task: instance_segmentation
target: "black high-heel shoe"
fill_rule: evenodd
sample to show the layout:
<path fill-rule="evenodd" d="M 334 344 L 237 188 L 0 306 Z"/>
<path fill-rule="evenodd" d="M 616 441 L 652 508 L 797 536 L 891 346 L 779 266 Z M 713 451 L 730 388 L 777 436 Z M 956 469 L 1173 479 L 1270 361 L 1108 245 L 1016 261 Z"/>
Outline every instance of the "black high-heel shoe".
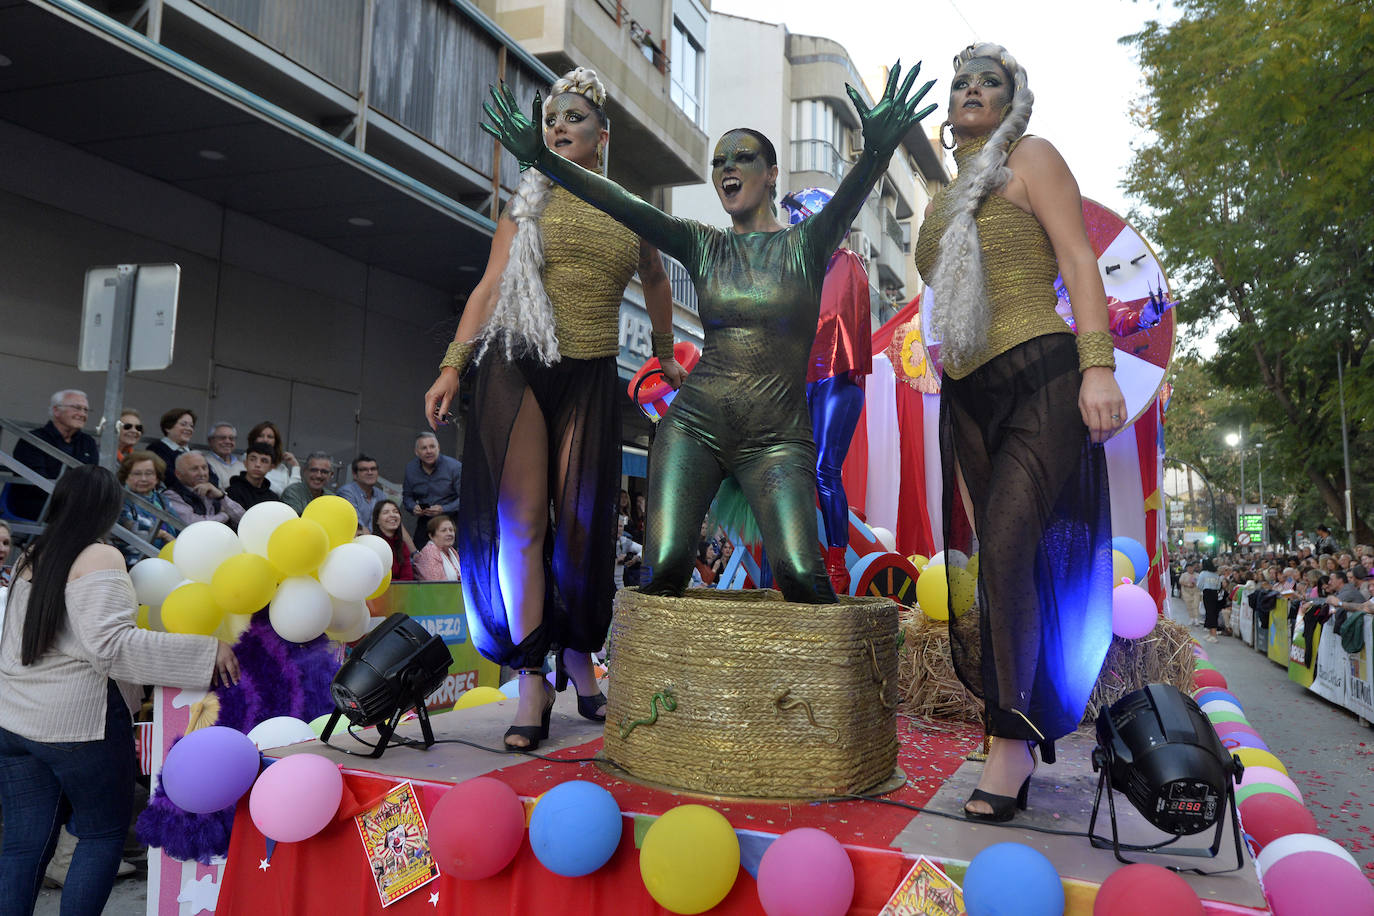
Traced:
<path fill-rule="evenodd" d="M 555 698 L 550 692 L 542 671 L 538 669 L 517 669 L 517 676 L 535 676 L 539 678 L 547 699 L 539 725 L 513 725 L 508 728 L 503 738 L 505 752 L 516 753 L 536 750 L 542 740 L 547 740 L 549 736 L 550 724 Z M 527 743 L 523 745 L 513 745 L 507 739 L 511 737 L 523 738 Z"/>
<path fill-rule="evenodd" d="M 594 696 L 585 696 L 577 692 L 577 685 L 568 672 L 564 660 L 564 649 L 556 654 L 556 671 L 555 690 L 562 693 L 571 682 L 576 695 L 578 713 L 584 718 L 599 723 L 605 723 L 605 715 L 599 713 L 607 705 L 607 698 L 599 690 Z"/>
<path fill-rule="evenodd" d="M 985 822 L 1002 823 L 1012 820 L 1015 816 L 1017 810 L 1026 810 L 1028 806 L 1028 792 L 1031 778 L 1038 767 L 1038 758 L 1031 747 L 1033 765 L 1031 773 L 1026 776 L 1015 797 L 999 795 L 976 789 L 972 792 L 964 807 L 964 815 L 966 819 Z M 967 805 L 976 802 L 983 802 L 989 806 L 990 811 L 986 812 L 970 810 Z"/>

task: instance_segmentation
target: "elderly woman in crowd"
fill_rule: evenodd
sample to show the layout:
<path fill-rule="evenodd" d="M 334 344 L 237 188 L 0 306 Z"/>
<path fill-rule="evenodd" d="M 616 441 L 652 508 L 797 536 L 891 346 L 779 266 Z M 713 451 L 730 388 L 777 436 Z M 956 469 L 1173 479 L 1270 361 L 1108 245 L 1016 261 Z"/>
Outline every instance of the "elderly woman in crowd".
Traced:
<path fill-rule="evenodd" d="M 60 829 L 65 822 L 78 840 L 62 890 L 63 913 L 101 913 L 112 888 L 130 821 L 137 768 L 131 717 L 145 683 L 197 689 L 237 682 L 239 666 L 231 648 L 213 637 L 155 632 L 135 627 L 137 600 L 120 552 L 105 543 L 125 498 L 113 474 L 97 466 L 81 466 L 62 475 L 54 487 L 46 529 L 18 561 L 0 643 L 0 801 L 4 814 L 3 846 L 0 850 L 0 911 L 17 914 L 31 913 Z"/>
<path fill-rule="evenodd" d="M 432 581 L 460 581 L 460 566 L 458 553 L 454 547 L 456 528 L 451 518 L 446 515 L 439 515 L 430 519 L 427 525 L 429 540 L 414 558 L 413 563 L 417 579 Z"/>
<path fill-rule="evenodd" d="M 282 434 L 272 421 L 264 421 L 251 428 L 246 441 L 250 443 L 266 442 L 273 452 L 273 462 L 266 478 L 273 492 L 280 496 L 291 483 L 300 482 L 302 478 L 300 464 L 292 453 L 284 450 Z"/>
<path fill-rule="evenodd" d="M 166 491 L 160 481 L 166 474 L 162 459 L 150 451 L 135 450 L 120 461 L 117 473 L 118 480 L 127 490 L 163 510 L 170 511 L 164 495 Z M 176 534 L 154 514 L 134 500 L 125 500 L 119 518 L 119 525 L 148 541 L 156 547 L 160 547 L 173 539 Z M 127 563 L 130 567 L 143 558 L 143 554 L 131 545 L 124 545 L 123 550 Z"/>
<path fill-rule="evenodd" d="M 188 408 L 176 407 L 164 413 L 158 422 L 163 436 L 160 440 L 149 445 L 148 449 L 162 459 L 164 466 L 164 480 L 174 470 L 177 457 L 189 451 L 197 419 L 196 414 Z"/>
<path fill-rule="evenodd" d="M 116 447 L 116 461 L 121 462 L 136 448 L 144 433 L 144 427 L 139 412 L 135 409 L 126 407 L 121 412 L 116 429 L 117 438 Z"/>

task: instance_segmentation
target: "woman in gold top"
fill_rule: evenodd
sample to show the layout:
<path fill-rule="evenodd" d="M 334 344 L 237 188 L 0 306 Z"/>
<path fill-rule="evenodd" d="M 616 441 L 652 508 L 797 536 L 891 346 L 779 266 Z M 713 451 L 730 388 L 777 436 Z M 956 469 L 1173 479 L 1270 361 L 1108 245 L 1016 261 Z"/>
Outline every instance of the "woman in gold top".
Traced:
<path fill-rule="evenodd" d="M 671 293 L 659 253 L 614 221 L 531 170 L 497 224 L 486 271 L 470 297 L 438 378 L 425 397 L 426 416 L 432 427 L 447 416 L 470 358 L 475 354 L 472 407 L 465 426 L 457 544 L 467 616 L 475 645 L 486 658 L 519 671 L 520 705 L 504 740 L 508 751 L 534 750 L 547 735 L 552 699 L 541 671 L 548 650 L 558 647 L 558 690 L 573 680 L 582 716 L 602 721 L 605 701 L 596 684 L 589 654 L 602 645 L 609 627 L 614 589 L 615 502 L 619 484 L 621 434 L 616 363 L 620 301 L 629 279 L 638 270 L 655 334 L 655 348 L 670 383 L 680 384 L 685 374 L 671 356 Z M 543 109 L 544 140 L 552 151 L 590 170 L 602 170 L 609 137 L 604 88 L 594 72 L 579 67 L 556 82 Z"/>
<path fill-rule="evenodd" d="M 945 128 L 952 132 L 959 177 L 934 197 L 918 239 L 916 263 L 934 290 L 933 326 L 944 368 L 940 425 L 944 486 L 945 550 L 979 551 L 976 613 L 950 618 L 953 661 L 961 680 L 985 702 L 985 726 L 993 741 L 982 776 L 964 811 L 972 819 L 1009 820 L 1026 802 L 1036 743 L 1045 762 L 1054 761 L 1053 741 L 1077 728 L 1111 639 L 1110 509 L 1103 442 L 1122 425 L 1125 403 L 1116 383 L 1105 293 L 1083 222 L 1079 189 L 1065 162 L 1047 140 L 1023 136 L 1033 103 L 1025 73 L 1001 45 L 979 44 L 956 55 Z M 1078 336 L 1055 313 L 1054 279 L 1061 272 L 1070 295 Z"/>

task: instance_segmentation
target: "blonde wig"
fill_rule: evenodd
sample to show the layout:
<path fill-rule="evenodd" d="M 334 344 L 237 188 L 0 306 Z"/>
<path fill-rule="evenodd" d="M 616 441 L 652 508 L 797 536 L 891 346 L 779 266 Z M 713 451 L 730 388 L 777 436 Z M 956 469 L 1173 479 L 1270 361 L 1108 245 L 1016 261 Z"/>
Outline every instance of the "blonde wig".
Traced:
<path fill-rule="evenodd" d="M 530 354 L 549 366 L 560 360 L 552 308 L 543 284 L 544 253 L 539 221 L 551 195 L 552 181 L 536 169 L 528 169 L 523 175 L 516 192 L 508 206 L 507 214 L 517 225 L 507 264 L 500 279 L 497 302 L 492 314 L 477 336 L 475 358 L 480 359 L 493 341 L 500 340 L 507 359 Z M 602 108 L 606 97 L 605 87 L 592 69 L 578 67 L 557 80 L 550 89 L 547 101 L 565 93 L 576 93 L 587 98 L 603 128 L 610 124 Z"/>
<path fill-rule="evenodd" d="M 1011 144 L 1024 134 L 1035 98 L 1028 88 L 1026 73 L 1004 47 L 989 42 L 968 46 L 953 59 L 954 72 L 972 59 L 989 58 L 998 61 L 1010 77 L 1013 92 L 1010 109 L 978 154 L 962 170 L 954 190 L 950 221 L 942 239 L 931 283 L 934 295 L 933 328 L 941 342 L 943 359 L 955 366 L 983 350 L 991 314 L 985 291 L 981 245 L 976 220 L 977 211 L 990 193 L 1003 187 L 1012 176 L 1005 165 Z"/>

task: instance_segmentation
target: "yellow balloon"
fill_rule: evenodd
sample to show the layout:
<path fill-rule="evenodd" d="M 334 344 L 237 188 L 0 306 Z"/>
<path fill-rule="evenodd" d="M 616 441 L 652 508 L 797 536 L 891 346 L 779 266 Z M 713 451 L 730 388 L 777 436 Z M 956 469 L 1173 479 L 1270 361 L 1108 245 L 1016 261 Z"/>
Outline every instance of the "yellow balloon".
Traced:
<path fill-rule="evenodd" d="M 330 549 L 329 536 L 324 528 L 315 520 L 304 518 L 286 520 L 274 530 L 268 541 L 267 550 L 269 562 L 288 577 L 309 575 L 322 564 Z"/>
<path fill-rule="evenodd" d="M 980 554 L 974 553 L 969 559 L 968 563 L 964 569 L 974 580 L 976 585 L 979 568 L 980 558 Z"/>
<path fill-rule="evenodd" d="M 977 578 L 966 570 L 956 567 L 947 570 L 950 577 L 952 596 L 952 603 L 956 617 L 961 616 L 973 606 L 976 600 Z"/>
<path fill-rule="evenodd" d="M 917 554 L 913 554 L 907 558 L 919 572 L 921 570 L 929 563 L 929 558 L 923 555 Z"/>
<path fill-rule="evenodd" d="M 461 695 L 454 705 L 454 710 L 472 708 L 490 703 L 502 701 L 508 699 L 499 689 L 487 686 L 480 686 L 469 689 Z"/>
<path fill-rule="evenodd" d="M 1246 767 L 1258 766 L 1271 768 L 1288 775 L 1286 768 L 1278 758 L 1270 752 L 1257 748 L 1241 747 L 1232 750 L 1231 753 L 1237 756 Z"/>
<path fill-rule="evenodd" d="M 944 563 L 934 566 L 929 566 L 920 574 L 916 584 L 917 603 L 926 616 L 934 620 L 947 620 L 949 608 L 949 583 L 947 575 L 948 568 Z"/>
<path fill-rule="evenodd" d="M 217 638 L 232 645 L 236 643 L 243 634 L 251 625 L 252 615 L 246 614 L 225 614 L 223 619 L 213 635 Z"/>
<path fill-rule="evenodd" d="M 383 580 L 377 589 L 365 599 L 370 601 L 379 597 L 388 589 L 392 579 L 392 573 L 390 569 L 386 569 Z"/>
<path fill-rule="evenodd" d="M 275 571 L 267 559 L 251 553 L 240 553 L 226 559 L 216 568 L 210 583 L 214 600 L 226 613 L 236 615 L 251 614 L 269 605 L 277 585 Z"/>
<path fill-rule="evenodd" d="M 1128 556 L 1119 550 L 1113 550 L 1113 587 L 1121 585 L 1123 577 L 1133 584 L 1136 580 L 1135 570 L 1133 564 Z"/>
<path fill-rule="evenodd" d="M 359 523 L 357 514 L 352 504 L 342 497 L 327 494 L 311 500 L 306 506 L 300 517 L 318 522 L 325 530 L 328 536 L 330 549 L 353 541 Z"/>
<path fill-rule="evenodd" d="M 151 610 L 149 606 L 141 603 L 138 607 L 136 615 L 136 627 L 144 629 L 151 629 L 151 622 L 150 620 Z"/>
<path fill-rule="evenodd" d="M 189 582 L 174 589 L 163 603 L 161 610 L 163 624 L 168 632 L 190 634 L 213 635 L 223 619 L 224 613 L 214 602 L 211 586 L 207 583 Z"/>
<path fill-rule="evenodd" d="M 173 556 L 175 540 L 167 542 L 159 551 L 158 557 L 169 562 L 173 562 Z"/>
<path fill-rule="evenodd" d="M 691 915 L 705 912 L 720 903 L 733 887 L 739 871 L 740 853 L 738 838 L 726 818 L 713 809 L 702 805 L 683 805 L 668 811 L 652 824 L 645 835 L 640 852 L 640 872 L 646 888 L 657 903 L 674 913 Z"/>

